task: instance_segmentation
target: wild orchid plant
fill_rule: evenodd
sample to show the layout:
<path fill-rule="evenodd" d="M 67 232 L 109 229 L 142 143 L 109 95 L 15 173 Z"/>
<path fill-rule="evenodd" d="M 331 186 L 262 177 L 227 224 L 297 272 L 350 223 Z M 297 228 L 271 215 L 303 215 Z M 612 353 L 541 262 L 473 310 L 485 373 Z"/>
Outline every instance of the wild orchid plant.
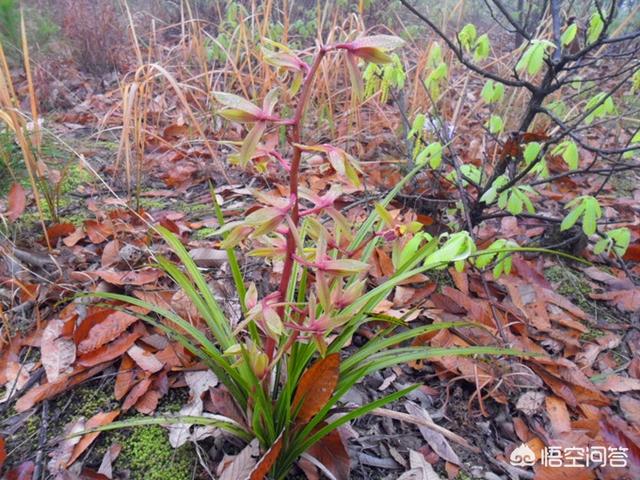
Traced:
<path fill-rule="evenodd" d="M 206 323 L 209 331 L 203 332 L 173 312 L 141 300 L 120 294 L 102 293 L 96 296 L 139 306 L 169 321 L 161 322 L 151 315 L 138 315 L 179 342 L 217 375 L 244 415 L 244 425 L 220 416 L 136 420 L 136 424 L 178 422 L 213 424 L 244 439 L 256 438 L 265 454 L 248 478 L 261 479 L 269 474 L 282 480 L 303 453 L 322 463 L 322 451 L 331 451 L 334 456 L 349 459 L 336 428 L 416 389 L 415 385 L 353 409 L 342 410 L 342 416 L 333 415 L 341 399 L 355 384 L 373 372 L 409 361 L 447 355 L 520 354 L 511 350 L 488 347 L 472 347 L 449 349 L 402 345 L 426 333 L 470 323 L 442 322 L 408 329 L 403 320 L 372 314 L 376 306 L 398 285 L 427 270 L 442 268 L 454 262 L 459 267 L 476 249 L 467 231 L 435 238 L 423 232 L 418 222 L 400 223 L 385 208 L 408 181 L 425 166 L 420 161 L 376 207 L 358 229 L 350 223 L 334 204 L 342 192 L 335 185 L 323 193 L 315 193 L 300 186 L 300 166 L 306 155 L 322 156 L 347 181 L 358 186 L 361 169 L 356 159 L 335 144 L 307 145 L 302 137 L 304 112 L 313 94 L 314 79 L 325 56 L 343 53 L 355 94 L 360 95 L 363 87 L 358 60 L 380 64 L 394 61 L 388 53 L 403 44 L 398 37 L 379 35 L 318 47 L 310 66 L 286 46 L 276 45 L 265 56 L 271 65 L 290 71 L 297 102 L 292 118 L 284 118 L 278 115 L 277 89 L 267 94 L 260 107 L 234 94 L 217 92 L 214 97 L 224 108 L 218 113 L 228 120 L 252 125 L 235 158 L 243 166 L 259 155 L 274 158 L 289 174 L 289 193 L 286 198 L 256 192 L 256 197 L 264 206 L 239 221 L 225 224 L 219 205 L 215 206 L 223 239 L 221 245 L 227 252 L 243 316 L 239 325 L 232 325 L 213 296 L 204 277 L 177 236 L 162 228 L 157 228 L 179 260 L 183 270 L 167 259 L 158 256 L 158 263 L 184 291 Z M 249 255 L 265 257 L 271 262 L 284 262 L 279 288 L 260 298 L 254 284 L 245 284 L 234 249 L 242 243 L 252 246 Z M 376 245 L 390 244 L 395 272 L 382 283 L 369 290 L 366 279 L 370 258 Z M 370 341 L 343 360 L 341 352 L 361 325 L 373 321 L 386 323 Z M 287 152 L 267 151 L 259 142 L 268 129 L 286 128 Z M 119 422 L 108 429 L 132 424 Z M 343 473 L 333 471 L 334 477 L 345 478 Z"/>

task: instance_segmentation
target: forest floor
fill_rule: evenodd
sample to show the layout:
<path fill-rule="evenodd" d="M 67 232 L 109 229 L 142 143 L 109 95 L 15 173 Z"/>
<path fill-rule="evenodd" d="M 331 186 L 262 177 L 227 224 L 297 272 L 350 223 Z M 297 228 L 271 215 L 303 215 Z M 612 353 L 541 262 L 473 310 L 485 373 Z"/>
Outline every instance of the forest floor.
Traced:
<path fill-rule="evenodd" d="M 180 235 L 230 317 L 239 316 L 238 302 L 229 289 L 230 273 L 213 232 L 218 227 L 207 182 L 211 181 L 227 220 L 239 218 L 256 204 L 250 189 L 282 189 L 277 176 L 228 169 L 229 183 L 215 170 L 203 148 L 186 141 L 190 133 L 180 125 L 164 127 L 164 146 L 147 152 L 138 191 L 127 192 L 122 163 L 116 170 L 119 138 L 86 114 L 107 111 L 115 100 L 113 93 L 89 95 L 81 106 L 45 119 L 43 124 L 85 159 L 85 166 L 75 159 L 65 171 L 59 194 L 60 220 L 48 224 L 52 250 L 47 251 L 35 208 L 30 205 L 11 229 L 12 238 L 2 246 L 5 255 L 3 296 L 11 299 L 11 340 L 3 348 L 0 436 L 6 440 L 6 469 L 16 478 L 28 471 L 66 478 L 118 478 L 173 479 L 206 478 L 243 447 L 239 442 L 217 435 L 173 449 L 162 426 L 105 432 L 83 450 L 61 438 L 99 412 L 118 412 L 118 419 L 178 411 L 189 398 L 191 385 L 185 375 L 198 366 L 186 363 L 180 352 L 150 327 L 87 303 L 82 306 L 83 333 L 79 333 L 77 353 L 61 374 L 69 388 L 47 378 L 40 348 L 65 349 L 59 334 L 69 316 L 65 300 L 82 291 L 121 291 L 189 313 L 191 307 L 159 271 L 148 265 L 155 254 L 167 254 L 167 247 L 149 234 L 148 225 L 161 225 Z M 442 478 L 595 479 L 592 468 L 531 468 L 509 465 L 509 453 L 519 444 L 584 448 L 612 438 L 629 449 L 629 462 L 640 462 L 640 289 L 614 261 L 604 262 L 587 253 L 588 265 L 555 256 L 515 255 L 513 272 L 496 280 L 489 272 L 443 270 L 398 288 L 377 312 L 405 319 L 413 326 L 442 321 L 471 319 L 493 329 L 486 332 L 463 328 L 420 340 L 427 346 L 449 346 L 517 343 L 518 347 L 545 355 L 527 359 L 445 358 L 387 369 L 364 380 L 344 400 L 357 405 L 416 382 L 424 385 L 409 397 L 386 407 L 407 417 L 402 422 L 386 410 L 357 420 L 341 433 L 349 438 L 353 479 L 391 479 L 416 466 L 410 451 L 420 452 Z M 340 202 L 351 220 L 360 218 L 400 179 L 403 159 L 391 153 L 403 149 L 391 141 L 377 143 L 364 163 L 365 188 L 346 191 Z M 422 178 L 393 202 L 394 217 L 421 220 L 431 232 L 445 231 L 441 218 L 448 193 L 432 187 L 430 178 Z M 553 246 L 559 239 L 536 219 L 506 217 L 485 223 L 478 235 L 480 244 L 505 235 Z M 635 173 L 616 174 L 603 193 L 608 206 L 636 219 L 640 218 L 640 179 Z M 246 277 L 265 288 L 279 276 L 278 270 L 248 257 L 241 260 Z M 373 259 L 369 281 L 372 286 L 389 274 L 391 266 L 388 254 L 379 249 Z M 335 181 L 335 174 L 307 169 L 302 181 L 319 192 Z M 159 370 L 123 355 L 136 342 L 153 355 Z M 203 404 L 206 412 L 220 411 L 224 392 L 213 383 Z M 639 275 L 638 245 L 632 245 L 626 268 Z M 562 249 L 580 256 L 585 245 L 561 238 Z M 361 329 L 352 342 L 357 346 L 376 334 L 374 326 Z M 623 478 L 618 470 L 603 466 L 598 474 L 605 478 Z M 567 190 L 591 188 L 576 177 L 566 183 Z M 99 324 L 106 325 L 96 338 L 87 332 Z M 439 424 L 440 431 L 419 425 L 426 420 Z M 318 478 L 314 467 L 306 465 L 307 478 Z M 304 478 L 300 469 L 291 478 Z"/>

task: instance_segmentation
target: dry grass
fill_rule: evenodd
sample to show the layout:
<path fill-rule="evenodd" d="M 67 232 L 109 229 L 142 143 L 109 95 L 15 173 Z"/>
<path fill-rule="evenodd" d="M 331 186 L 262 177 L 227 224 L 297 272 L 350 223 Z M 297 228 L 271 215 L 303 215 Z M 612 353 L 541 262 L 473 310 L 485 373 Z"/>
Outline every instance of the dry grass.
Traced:
<path fill-rule="evenodd" d="M 0 43 L 0 119 L 14 135 L 23 156 L 33 194 L 47 245 L 51 248 L 46 229 L 44 212 L 42 202 L 43 192 L 51 213 L 55 215 L 55 209 L 48 191 L 42 188 L 46 183 L 44 173 L 37 160 L 37 152 L 40 147 L 40 133 L 38 122 L 37 100 L 35 94 L 30 68 L 27 39 L 25 29 L 24 18 L 21 17 L 21 36 L 24 55 L 24 66 L 27 78 L 29 99 L 33 127 L 30 133 L 27 124 L 27 116 L 17 108 L 20 103 L 14 87 L 4 50 Z M 6 165 L 9 171 L 10 166 Z"/>
<path fill-rule="evenodd" d="M 55 2 L 55 6 L 53 10 L 59 12 L 62 34 L 69 42 L 73 51 L 73 55 L 81 69 L 93 74 L 100 75 L 114 70 L 123 71 L 127 69 L 128 50 L 130 46 L 126 26 L 122 12 L 113 0 L 60 0 Z"/>

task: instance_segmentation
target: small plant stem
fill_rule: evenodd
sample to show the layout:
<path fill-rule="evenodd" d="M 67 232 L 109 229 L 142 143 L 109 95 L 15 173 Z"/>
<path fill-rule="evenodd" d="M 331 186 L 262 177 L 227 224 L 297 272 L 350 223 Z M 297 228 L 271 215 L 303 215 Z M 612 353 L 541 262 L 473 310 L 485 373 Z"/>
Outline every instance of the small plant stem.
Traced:
<path fill-rule="evenodd" d="M 299 173 L 302 151 L 300 147 L 302 124 L 305 108 L 310 96 L 314 78 L 324 57 L 328 51 L 327 47 L 321 46 L 308 73 L 305 78 L 302 89 L 299 102 L 290 125 L 291 133 L 288 141 L 293 147 L 293 154 L 291 163 L 289 189 L 291 199 L 293 203 L 291 210 L 291 218 L 293 225 L 297 226 L 299 219 L 299 206 L 298 193 Z M 287 233 L 285 262 L 279 289 L 281 302 L 285 301 L 288 288 L 292 273 L 295 249 L 295 238 L 291 227 Z M 275 340 L 268 337 L 265 346 L 265 352 L 270 360 L 272 360 L 276 344 Z M 284 305 L 280 305 L 277 310 L 280 317 L 284 316 Z"/>

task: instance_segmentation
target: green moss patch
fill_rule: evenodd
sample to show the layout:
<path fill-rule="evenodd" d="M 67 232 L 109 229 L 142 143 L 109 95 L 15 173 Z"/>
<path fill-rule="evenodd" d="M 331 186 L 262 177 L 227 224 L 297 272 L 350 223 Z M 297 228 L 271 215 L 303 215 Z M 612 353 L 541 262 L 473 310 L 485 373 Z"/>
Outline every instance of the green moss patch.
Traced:
<path fill-rule="evenodd" d="M 562 265 L 555 265 L 543 271 L 545 276 L 550 282 L 557 285 L 556 291 L 560 294 L 569 298 L 580 307 L 586 306 L 589 301 L 587 296 L 592 290 L 590 286 L 581 275 Z"/>
<path fill-rule="evenodd" d="M 193 233 L 193 238 L 196 240 L 205 240 L 211 238 L 216 231 L 217 229 L 209 227 L 205 227 L 198 230 Z"/>
<path fill-rule="evenodd" d="M 578 271 L 563 263 L 561 263 L 545 269 L 544 274 L 547 280 L 553 284 L 556 292 L 567 298 L 574 304 L 597 320 L 618 321 L 619 317 L 619 313 L 606 304 L 592 299 L 588 296 L 594 291 L 582 272 Z M 597 329 L 593 329 L 583 335 L 583 340 L 591 340 L 605 334 Z"/>
<path fill-rule="evenodd" d="M 127 471 L 130 479 L 161 480 L 188 480 L 192 478 L 192 474 L 196 464 L 196 457 L 192 445 L 188 443 L 177 449 L 173 449 L 169 442 L 166 429 L 159 426 L 134 427 L 131 435 L 124 440 L 123 448 L 114 465 L 115 471 Z"/>

